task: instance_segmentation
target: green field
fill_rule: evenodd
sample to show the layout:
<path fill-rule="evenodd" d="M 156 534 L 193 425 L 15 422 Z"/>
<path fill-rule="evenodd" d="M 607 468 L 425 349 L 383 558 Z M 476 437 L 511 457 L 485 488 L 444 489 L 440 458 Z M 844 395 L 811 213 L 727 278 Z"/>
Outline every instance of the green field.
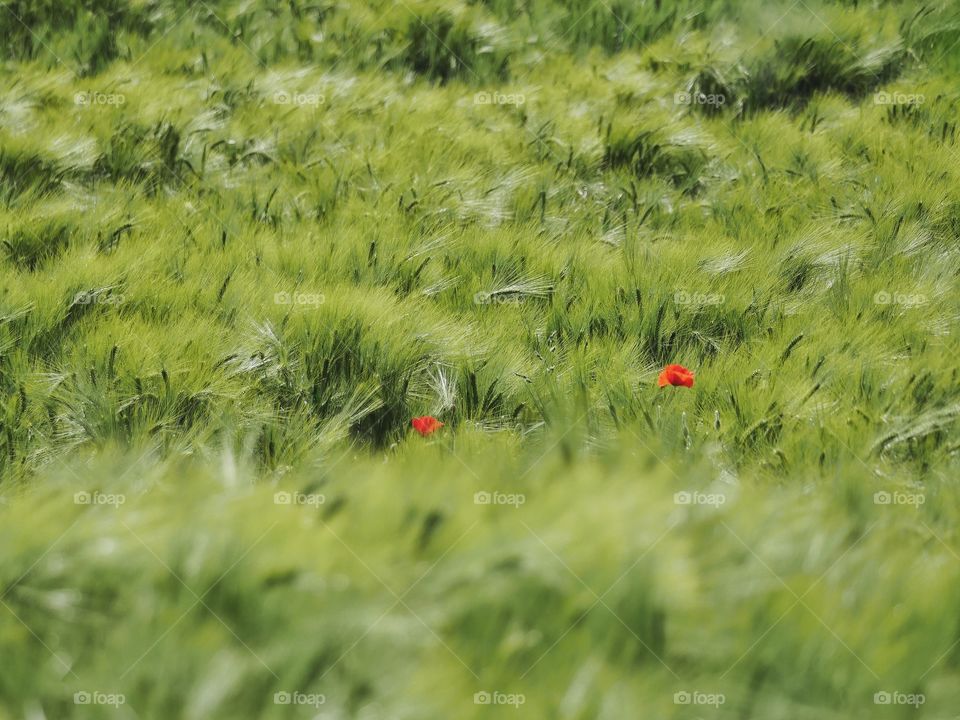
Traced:
<path fill-rule="evenodd" d="M 954 0 L 113 0 L 4 0 L 0 11 L 0 720 L 314 718 L 328 720 L 534 720 L 960 718 L 960 689 L 960 9 Z M 694 387 L 657 386 L 661 369 L 676 362 L 695 372 Z M 410 419 L 431 414 L 444 426 L 424 437 Z"/>

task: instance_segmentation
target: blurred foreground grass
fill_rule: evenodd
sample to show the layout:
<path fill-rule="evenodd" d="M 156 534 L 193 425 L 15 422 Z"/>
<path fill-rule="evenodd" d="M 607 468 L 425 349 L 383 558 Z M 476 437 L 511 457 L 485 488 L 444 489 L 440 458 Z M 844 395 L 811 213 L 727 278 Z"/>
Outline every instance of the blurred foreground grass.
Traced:
<path fill-rule="evenodd" d="M 923 717 L 949 718 L 960 696 L 957 674 L 959 567 L 955 487 L 941 486 L 920 505 L 904 504 L 905 488 L 884 486 L 902 501 L 877 505 L 869 476 L 854 464 L 833 468 L 815 481 L 758 489 L 728 481 L 706 454 L 668 465 L 628 431 L 610 451 L 583 452 L 574 427 L 543 446 L 522 448 L 515 440 L 468 431 L 385 458 L 345 459 L 327 474 L 293 472 L 269 485 L 228 454 L 214 460 L 132 464 L 104 456 L 51 474 L 36 491 L 2 510 L 3 646 L 11 649 L 0 684 L 11 719 L 43 707 L 47 717 L 318 717 L 331 718 L 518 717 L 616 718 L 632 707 L 648 717 L 784 718 L 903 717 L 904 708 L 875 705 L 875 693 L 923 694 Z M 74 692 L 123 695 L 121 706 L 75 706 Z M 313 706 L 277 704 L 277 692 Z M 487 692 L 498 706 L 476 703 L 474 694 Z"/>

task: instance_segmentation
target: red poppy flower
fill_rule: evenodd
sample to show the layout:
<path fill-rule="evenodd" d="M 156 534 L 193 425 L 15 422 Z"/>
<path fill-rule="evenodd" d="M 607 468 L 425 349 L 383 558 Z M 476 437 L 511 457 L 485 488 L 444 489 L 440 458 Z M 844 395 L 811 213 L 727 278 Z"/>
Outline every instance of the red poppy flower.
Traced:
<path fill-rule="evenodd" d="M 677 386 L 692 387 L 694 383 L 694 373 L 682 365 L 676 364 L 668 364 L 660 374 L 658 381 L 659 387 L 663 387 L 667 385 Z"/>
<path fill-rule="evenodd" d="M 432 416 L 423 416 L 414 418 L 411 420 L 411 424 L 414 429 L 424 437 L 429 435 L 443 426 L 444 424 Z"/>

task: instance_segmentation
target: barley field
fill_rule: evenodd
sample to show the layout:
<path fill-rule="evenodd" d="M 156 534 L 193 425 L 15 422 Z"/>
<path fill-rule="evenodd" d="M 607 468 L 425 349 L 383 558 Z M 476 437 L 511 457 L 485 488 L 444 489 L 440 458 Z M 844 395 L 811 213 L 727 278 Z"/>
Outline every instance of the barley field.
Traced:
<path fill-rule="evenodd" d="M 960 144 L 960 5 L 944 0 L 2 0 L 0 13 L 0 720 L 145 719 L 487 720 L 960 718 Z"/>

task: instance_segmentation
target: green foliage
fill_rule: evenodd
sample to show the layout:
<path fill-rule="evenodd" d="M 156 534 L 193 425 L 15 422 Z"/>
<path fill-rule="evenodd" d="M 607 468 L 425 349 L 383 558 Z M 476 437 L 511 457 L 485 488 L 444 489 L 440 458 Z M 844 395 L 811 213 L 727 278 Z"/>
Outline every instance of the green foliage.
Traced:
<path fill-rule="evenodd" d="M 475 692 L 522 693 L 530 717 L 619 718 L 636 707 L 654 717 L 778 718 L 873 717 L 906 709 L 876 706 L 874 692 L 923 693 L 928 717 L 948 717 L 958 699 L 956 642 L 958 417 L 960 174 L 956 161 L 960 19 L 953 3 L 709 1 L 603 3 L 505 0 L 389 2 L 11 1 L 0 9 L 6 73 L 0 79 L 0 576 L 0 718 L 135 717 L 501 717 L 518 710 L 473 703 Z M 656 386 L 666 363 L 683 363 L 697 374 L 693 389 Z M 75 704 L 74 692 L 123 693 L 123 707 Z M 430 413 L 445 425 L 428 439 L 411 432 L 410 418 Z M 325 695 L 321 708 L 275 703 L 283 691 Z M 674 693 L 724 694 L 718 706 L 674 703 Z"/>

